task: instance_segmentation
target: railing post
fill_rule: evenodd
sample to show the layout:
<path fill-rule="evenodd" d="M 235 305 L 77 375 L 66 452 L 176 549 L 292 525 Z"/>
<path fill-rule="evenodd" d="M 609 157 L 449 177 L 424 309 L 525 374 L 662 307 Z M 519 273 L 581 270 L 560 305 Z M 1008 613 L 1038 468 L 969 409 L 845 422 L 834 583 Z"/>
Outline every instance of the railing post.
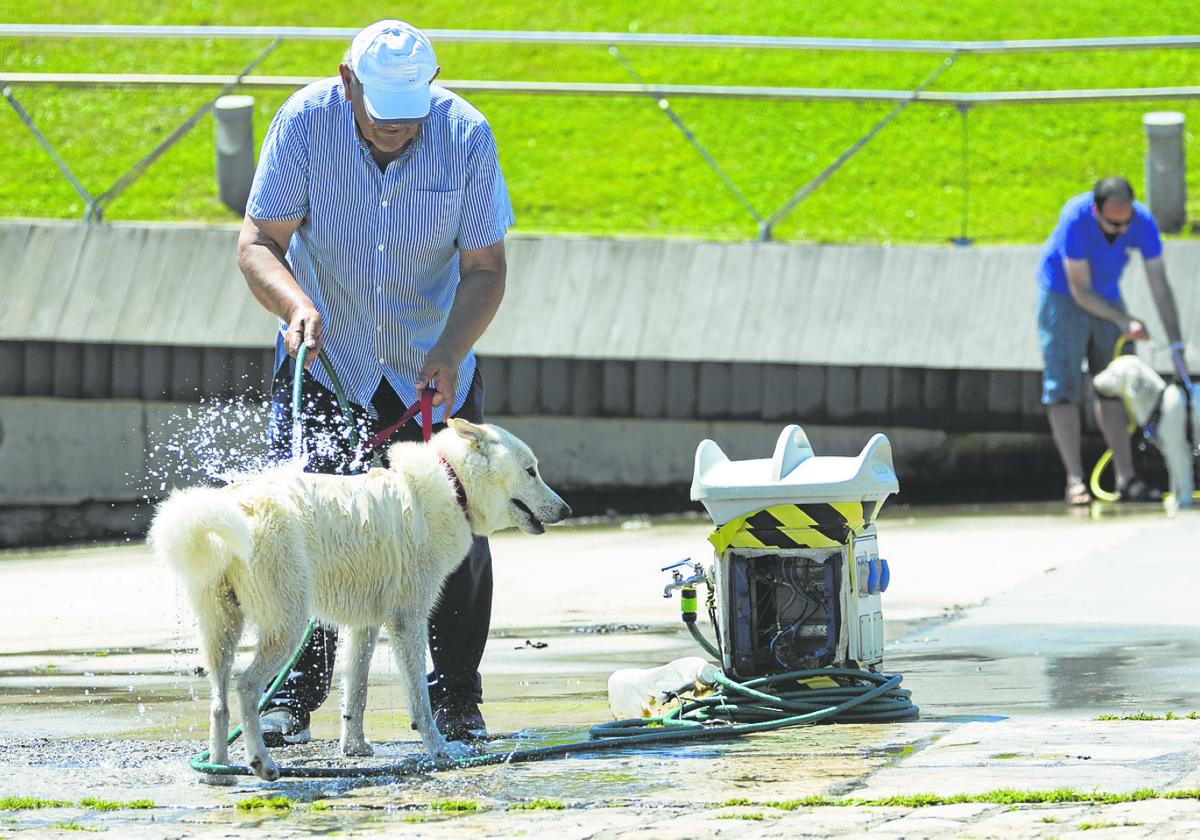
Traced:
<path fill-rule="evenodd" d="M 961 173 L 962 181 L 961 192 L 960 235 L 952 239 L 953 244 L 966 247 L 973 244 L 973 240 L 969 235 L 970 174 L 969 163 L 969 128 L 968 119 L 970 104 L 960 102 L 955 106 L 960 115 L 961 131 Z"/>
<path fill-rule="evenodd" d="M 1145 160 L 1145 176 L 1147 203 L 1161 230 L 1170 233 L 1180 232 L 1186 220 L 1186 201 L 1184 141 L 1184 114 L 1177 112 L 1151 112 L 1142 116 L 1147 138 L 1147 146 Z"/>
<path fill-rule="evenodd" d="M 215 127 L 216 173 L 219 199 L 229 208 L 240 216 L 244 214 L 255 170 L 253 131 L 254 97 L 246 95 L 227 95 L 216 100 L 213 110 Z"/>

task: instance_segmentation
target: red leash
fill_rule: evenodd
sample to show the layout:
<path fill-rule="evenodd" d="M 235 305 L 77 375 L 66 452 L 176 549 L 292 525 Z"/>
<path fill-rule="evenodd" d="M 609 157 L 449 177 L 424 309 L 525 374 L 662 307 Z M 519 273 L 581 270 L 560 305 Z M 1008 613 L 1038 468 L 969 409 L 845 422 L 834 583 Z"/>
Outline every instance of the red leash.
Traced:
<path fill-rule="evenodd" d="M 359 452 L 359 458 L 375 449 L 386 440 L 419 412 L 422 420 L 422 434 L 425 442 L 429 442 L 432 435 L 432 400 L 436 390 L 426 387 L 421 393 L 419 401 L 407 409 L 397 422 L 373 436 L 364 443 Z"/>
<path fill-rule="evenodd" d="M 419 402 L 408 408 L 397 422 L 368 439 L 359 450 L 355 459 L 358 463 L 370 452 L 386 440 L 419 412 L 422 418 L 422 434 L 426 444 L 430 441 L 432 434 L 432 400 L 436 390 L 427 387 L 421 393 Z M 456 472 L 446 459 L 439 454 L 439 460 L 444 468 L 448 471 L 459 507 L 470 522 L 470 514 L 464 488 Z"/>

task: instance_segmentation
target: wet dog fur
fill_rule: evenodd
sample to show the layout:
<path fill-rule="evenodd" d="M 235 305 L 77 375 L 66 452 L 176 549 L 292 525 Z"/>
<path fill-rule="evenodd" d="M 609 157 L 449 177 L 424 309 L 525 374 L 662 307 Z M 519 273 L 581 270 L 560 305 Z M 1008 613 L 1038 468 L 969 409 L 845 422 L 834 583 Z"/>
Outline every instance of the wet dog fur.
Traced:
<path fill-rule="evenodd" d="M 341 749 L 347 757 L 373 754 L 363 731 L 368 669 L 380 627 L 386 626 L 417 730 L 429 755 L 439 758 L 458 756 L 470 751 L 465 744 L 446 741 L 433 723 L 425 672 L 428 618 L 446 577 L 462 562 L 474 534 L 484 536 L 512 526 L 532 535 L 570 515 L 570 508 L 540 477 L 534 455 L 522 441 L 499 427 L 453 419 L 429 444 L 400 443 L 388 450 L 388 466 L 350 477 L 304 473 L 294 466 L 280 466 L 222 488 L 192 488 L 176 491 L 158 506 L 148 539 L 156 556 L 180 574 L 199 623 L 200 647 L 211 682 L 210 762 L 228 763 L 229 686 L 236 648 L 246 623 L 257 629 L 252 661 L 236 681 L 236 697 L 250 767 L 262 779 L 272 781 L 279 777 L 279 767 L 267 752 L 258 723 L 257 703 L 298 645 L 310 616 L 348 628 L 345 657 Z M 451 469 L 465 491 L 466 508 L 460 507 Z M 206 776 L 207 782 L 232 782 L 234 777 Z"/>

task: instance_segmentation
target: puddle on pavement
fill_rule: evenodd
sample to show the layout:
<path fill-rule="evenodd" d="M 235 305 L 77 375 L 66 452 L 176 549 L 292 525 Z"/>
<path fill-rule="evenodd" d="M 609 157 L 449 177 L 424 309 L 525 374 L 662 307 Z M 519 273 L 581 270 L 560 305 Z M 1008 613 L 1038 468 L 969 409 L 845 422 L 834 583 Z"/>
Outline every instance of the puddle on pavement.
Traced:
<path fill-rule="evenodd" d="M 143 650 L 104 657 L 105 673 L 93 672 L 94 658 L 64 652 L 23 658 L 54 660 L 53 677 L 0 676 L 0 795 L 80 799 L 86 796 L 124 800 L 148 798 L 157 803 L 153 824 L 228 826 L 270 833 L 282 818 L 293 833 L 362 830 L 405 822 L 460 819 L 431 809 L 433 803 L 461 799 L 484 811 L 503 811 L 511 804 L 543 799 L 573 807 L 695 808 L 736 798 L 785 800 L 824 793 L 838 783 L 849 784 L 929 735 L 921 722 L 881 726 L 826 726 L 781 731 L 733 741 L 642 750 L 618 749 L 611 752 L 421 775 L 399 779 L 285 779 L 270 785 L 247 777 L 234 788 L 201 786 L 186 760 L 203 749 L 207 726 L 208 682 L 192 673 L 197 659 L 193 651 Z M 490 729 L 505 736 L 488 743 L 489 753 L 586 740 L 589 725 L 609 719 L 605 682 L 613 669 L 658 664 L 695 651 L 686 631 L 658 631 L 538 634 L 546 649 L 517 648 L 527 634 L 511 630 L 492 640 L 484 667 L 488 700 L 483 707 Z M 378 753 L 367 764 L 395 763 L 421 755 L 387 651 L 373 669 L 366 731 Z M 282 765 L 356 766 L 337 752 L 338 698 L 334 696 L 313 718 L 314 742 L 273 752 Z M 236 812 L 229 803 L 252 795 L 284 795 L 299 803 L 328 799 L 332 811 L 310 812 L 299 806 L 288 817 Z M 120 824 L 123 835 L 149 829 L 140 813 L 81 814 L 79 825 L 102 827 Z M 44 828 L 64 819 L 62 815 L 27 811 L 14 818 L 21 826 Z M 122 660 L 137 664 L 140 674 L 121 673 Z M 245 763 L 240 743 L 230 749 L 234 763 Z M 0 655 L 0 670 L 16 670 Z"/>
<path fill-rule="evenodd" d="M 605 754 L 420 775 L 389 782 L 376 779 L 284 780 L 270 784 L 243 778 L 235 789 L 213 789 L 199 784 L 186 765 L 187 755 L 201 746 L 197 741 L 126 739 L 33 739 L 0 741 L 0 788 L 5 794 L 62 798 L 65 790 L 75 799 L 94 794 L 126 800 L 146 796 L 156 802 L 156 822 L 195 821 L 244 824 L 249 815 L 234 813 L 229 804 L 251 796 L 285 796 L 297 804 L 323 800 L 332 805 L 340 822 L 361 826 L 384 817 L 401 821 L 405 814 L 436 818 L 438 803 L 457 802 L 479 810 L 503 810 L 511 804 L 541 800 L 576 808 L 609 808 L 636 803 L 641 808 L 701 808 L 735 798 L 790 799 L 822 793 L 839 781 L 850 783 L 871 768 L 884 765 L 898 752 L 884 747 L 880 735 L 911 743 L 924 736 L 919 723 L 890 727 L 846 726 L 799 729 L 731 742 L 634 751 L 625 749 Z M 294 765 L 348 766 L 348 761 L 336 755 L 336 742 L 323 740 L 275 752 L 282 762 Z M 579 729 L 526 729 L 525 739 L 491 742 L 491 750 L 540 745 L 585 736 Z M 367 763 L 394 762 L 420 753 L 416 742 L 378 743 L 378 756 Z M 288 821 L 324 825 L 328 816 L 298 809 Z M 22 813 L 22 821 L 38 818 L 34 813 Z"/>
<path fill-rule="evenodd" d="M 966 715 L 1023 715 L 1091 717 L 1101 714 L 1142 710 L 1183 714 L 1196 710 L 1195 686 L 1200 679 L 1200 644 L 1185 635 L 1163 636 L 1164 628 L 1125 627 L 1118 630 L 1129 635 L 1127 644 L 1086 646 L 1078 653 L 1041 653 L 1000 637 L 983 649 L 941 648 L 933 630 L 928 638 L 910 638 L 894 643 L 886 662 L 888 670 L 904 674 L 904 686 L 913 692 L 925 720 L 943 720 Z M 1083 639 L 1094 628 L 1055 627 L 1056 634 Z"/>

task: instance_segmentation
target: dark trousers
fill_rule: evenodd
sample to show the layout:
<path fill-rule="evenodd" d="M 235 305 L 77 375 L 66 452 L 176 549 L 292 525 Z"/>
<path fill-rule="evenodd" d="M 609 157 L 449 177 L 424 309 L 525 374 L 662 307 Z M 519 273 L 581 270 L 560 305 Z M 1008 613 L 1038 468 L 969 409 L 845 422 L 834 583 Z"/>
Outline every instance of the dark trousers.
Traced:
<path fill-rule="evenodd" d="M 433 708 L 465 701 L 482 702 L 482 684 L 478 670 L 489 631 L 493 585 L 490 549 L 486 538 L 476 537 L 462 564 L 446 580 L 440 598 L 431 615 L 428 629 L 433 670 L 428 677 Z M 353 456 L 348 427 L 334 395 L 309 376 L 303 377 L 301 435 L 308 459 L 305 471 L 349 475 Z M 336 652 L 337 628 L 318 624 L 304 652 L 271 704 L 297 710 L 304 718 L 326 700 L 332 679 Z M 292 456 L 292 387 L 295 365 L 291 358 L 281 366 L 273 381 L 270 439 L 273 452 L 282 459 Z M 373 419 L 365 407 L 351 404 L 360 440 L 364 440 L 396 422 L 407 409 L 386 380 L 382 380 L 370 402 L 377 416 Z M 455 416 L 476 423 L 483 422 L 484 385 L 477 369 L 465 402 Z M 418 417 L 395 432 L 388 442 L 423 440 Z M 434 433 L 446 427 L 440 423 L 433 426 Z M 382 455 L 388 444 L 382 444 L 378 449 Z"/>

